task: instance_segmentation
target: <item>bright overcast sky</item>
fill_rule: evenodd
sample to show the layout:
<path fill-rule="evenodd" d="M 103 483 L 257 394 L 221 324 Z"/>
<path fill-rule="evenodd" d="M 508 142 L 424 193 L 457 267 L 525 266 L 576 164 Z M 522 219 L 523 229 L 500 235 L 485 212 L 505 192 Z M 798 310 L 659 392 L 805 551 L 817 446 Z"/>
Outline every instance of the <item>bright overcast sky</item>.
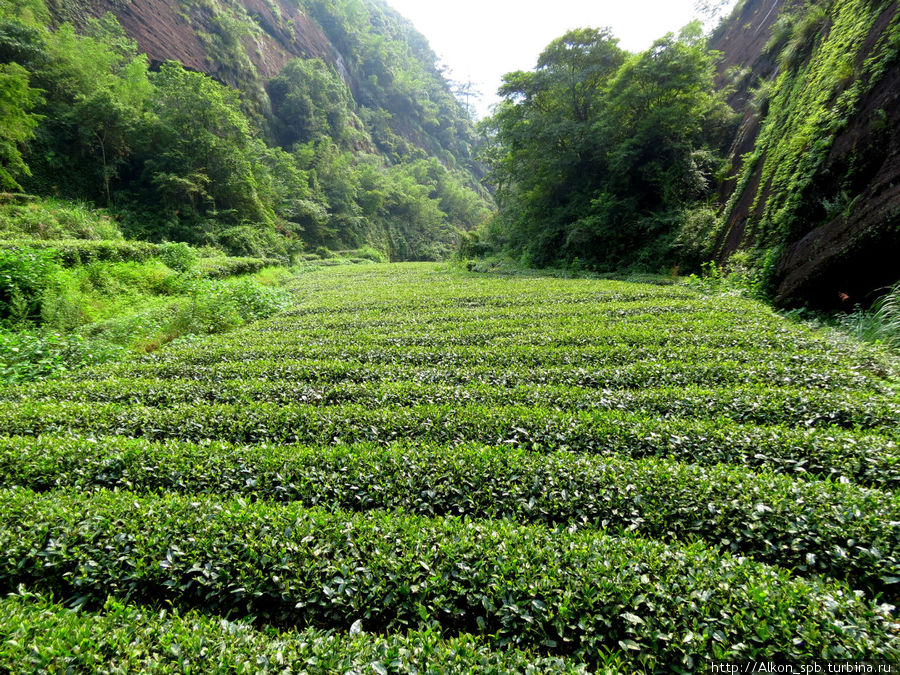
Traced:
<path fill-rule="evenodd" d="M 450 77 L 459 82 L 471 82 L 484 95 L 477 105 L 477 116 L 483 116 L 497 99 L 495 95 L 503 74 L 516 70 L 529 70 L 535 67 L 539 55 L 550 42 L 572 28 L 609 26 L 620 40 L 620 46 L 631 51 L 645 50 L 657 38 L 681 28 L 695 17 L 695 0 L 387 0 L 389 4 L 411 21 L 427 39 L 443 64 L 451 69 Z"/>

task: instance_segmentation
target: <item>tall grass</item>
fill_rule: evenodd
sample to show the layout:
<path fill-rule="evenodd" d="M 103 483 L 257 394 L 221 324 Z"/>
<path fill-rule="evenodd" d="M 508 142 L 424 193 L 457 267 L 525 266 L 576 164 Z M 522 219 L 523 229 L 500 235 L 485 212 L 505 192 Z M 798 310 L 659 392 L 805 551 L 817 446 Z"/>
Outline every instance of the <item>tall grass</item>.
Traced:
<path fill-rule="evenodd" d="M 900 350 L 900 282 L 891 289 L 892 290 L 878 301 L 873 309 L 873 314 L 880 340 L 889 347 Z"/>

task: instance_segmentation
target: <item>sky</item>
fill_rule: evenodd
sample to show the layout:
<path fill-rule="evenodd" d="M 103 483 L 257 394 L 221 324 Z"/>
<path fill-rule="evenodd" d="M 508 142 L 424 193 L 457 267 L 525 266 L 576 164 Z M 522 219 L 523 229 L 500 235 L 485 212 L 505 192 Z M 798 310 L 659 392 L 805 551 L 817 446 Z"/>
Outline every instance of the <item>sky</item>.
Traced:
<path fill-rule="evenodd" d="M 640 51 L 650 46 L 655 39 L 669 32 L 676 32 L 695 17 L 695 0 L 387 0 L 391 6 L 411 21 L 427 39 L 443 65 L 449 68 L 451 79 L 460 82 L 471 82 L 483 95 L 480 101 L 473 103 L 477 118 L 487 114 L 491 105 L 497 102 L 496 92 L 503 74 L 513 71 L 534 69 L 539 55 L 550 42 L 571 29 L 585 27 L 609 27 L 620 40 L 620 46 L 630 51 Z"/>

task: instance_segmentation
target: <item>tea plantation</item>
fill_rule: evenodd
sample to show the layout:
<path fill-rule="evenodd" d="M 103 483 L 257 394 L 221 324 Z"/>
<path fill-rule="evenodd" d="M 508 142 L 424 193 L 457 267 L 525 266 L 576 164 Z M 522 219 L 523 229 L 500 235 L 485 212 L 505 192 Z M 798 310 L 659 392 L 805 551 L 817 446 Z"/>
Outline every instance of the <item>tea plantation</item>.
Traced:
<path fill-rule="evenodd" d="M 183 340 L 145 357 L 72 373 L 68 379 L 7 387 L 0 394 L 0 671 L 25 672 L 690 672 L 706 670 L 711 659 L 807 662 L 855 658 L 896 664 L 900 658 L 900 498 L 900 362 L 883 352 L 793 323 L 753 300 L 701 294 L 692 288 L 605 281 L 475 275 L 429 264 L 326 267 L 297 277 L 288 311 L 224 335 Z"/>

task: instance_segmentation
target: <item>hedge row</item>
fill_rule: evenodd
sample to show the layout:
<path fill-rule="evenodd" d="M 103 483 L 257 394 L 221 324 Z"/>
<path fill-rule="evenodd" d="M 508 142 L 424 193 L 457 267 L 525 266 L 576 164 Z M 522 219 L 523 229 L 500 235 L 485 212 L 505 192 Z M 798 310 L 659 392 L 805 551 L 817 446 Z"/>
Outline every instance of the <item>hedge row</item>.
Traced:
<path fill-rule="evenodd" d="M 195 403 L 162 408 L 112 403 L 52 402 L 0 402 L 0 435 L 32 435 L 76 431 L 158 439 L 199 440 L 223 440 L 239 443 L 266 443 L 332 445 L 372 442 L 383 445 L 403 440 L 452 446 L 467 442 L 516 447 L 542 452 L 558 450 L 633 457 L 662 456 L 708 466 L 724 462 L 768 469 L 774 472 L 849 479 L 863 484 L 893 488 L 900 486 L 900 455 L 895 428 L 893 435 L 856 432 L 833 429 L 796 429 L 735 424 L 726 420 L 658 420 L 617 411 L 565 412 L 524 407 L 431 406 L 370 408 L 358 405 L 319 407 L 307 405 L 258 403 L 251 406 Z"/>
<path fill-rule="evenodd" d="M 104 602 L 101 612 L 71 611 L 43 596 L 27 593 L 0 599 L 0 670 L 21 673 L 85 672 L 107 675 L 128 673 L 223 672 L 242 674 L 295 673 L 392 673 L 416 675 L 420 673 L 584 673 L 586 667 L 558 658 L 541 658 L 517 650 L 494 651 L 474 637 L 466 635 L 445 640 L 433 632 L 413 632 L 403 635 L 380 636 L 362 632 L 353 635 L 337 634 L 311 629 L 300 632 L 263 632 L 245 623 L 212 618 L 196 613 L 129 606 L 111 598 Z M 609 672 L 617 672 L 615 656 L 610 656 Z"/>
<path fill-rule="evenodd" d="M 307 382 L 376 382 L 384 380 L 459 385 L 486 385 L 503 388 L 531 385 L 563 386 L 596 389 L 638 389 L 668 387 L 766 386 L 788 388 L 805 388 L 828 392 L 859 391 L 866 393 L 881 393 L 881 388 L 860 374 L 850 371 L 802 370 L 777 364 L 763 364 L 750 369 L 735 363 L 702 364 L 683 362 L 673 358 L 663 362 L 606 368 L 536 367 L 502 365 L 420 366 L 398 363 L 360 363 L 344 358 L 339 350 L 324 358 L 299 360 L 266 356 L 262 353 L 251 359 L 213 360 L 200 356 L 204 363 L 194 364 L 183 358 L 183 350 L 173 350 L 157 356 L 113 365 L 98 371 L 86 371 L 75 375 L 75 380 L 92 380 L 105 377 L 153 377 L 161 380 L 177 378 L 213 381 L 232 379 L 301 380 Z M 191 344 L 190 349 L 199 353 L 216 341 Z M 239 333 L 242 340 L 256 339 L 253 330 Z"/>
<path fill-rule="evenodd" d="M 325 340 L 320 343 L 298 338 L 287 344 L 271 343 L 254 335 L 250 339 L 226 341 L 210 346 L 208 350 L 182 350 L 160 357 L 166 360 L 177 360 L 186 365 L 208 365 L 224 361 L 242 361 L 262 359 L 315 360 L 334 358 L 339 355 L 341 359 L 363 365 L 386 364 L 395 367 L 412 366 L 451 369 L 487 368 L 549 370 L 558 369 L 596 371 L 601 377 L 606 373 L 651 373 L 661 368 L 670 370 L 674 351 L 656 346 L 653 350 L 628 346 L 576 349 L 565 347 L 552 348 L 529 345 L 509 345 L 434 347 L 412 347 L 404 345 L 367 345 L 362 338 L 355 344 L 336 345 Z M 836 366 L 829 357 L 815 354 L 776 355 L 749 351 L 742 354 L 730 349 L 684 348 L 677 351 L 677 362 L 685 369 L 718 373 L 723 382 L 740 383 L 751 378 L 758 382 L 762 376 L 777 384 L 784 380 L 811 384 L 831 380 L 841 383 L 866 384 L 859 374 L 845 367 Z M 744 381 L 727 374 L 733 371 L 744 375 Z"/>
<path fill-rule="evenodd" d="M 846 484 L 804 481 L 729 465 L 706 467 L 658 459 L 638 460 L 583 457 L 563 452 L 543 456 L 521 450 L 464 445 L 453 449 L 404 445 L 393 447 L 362 446 L 346 448 L 238 447 L 223 443 L 204 444 L 160 443 L 121 438 L 86 439 L 68 436 L 0 439 L 0 484 L 39 490 L 69 487 L 232 495 L 358 511 L 394 508 L 429 516 L 464 515 L 481 518 L 507 518 L 550 525 L 574 525 L 638 532 L 643 536 L 665 540 L 701 537 L 714 546 L 807 573 L 821 573 L 846 580 L 855 587 L 896 596 L 895 584 L 900 581 L 900 496 Z"/>
<path fill-rule="evenodd" d="M 371 632 L 437 629 L 448 635 L 479 632 L 493 645 L 532 648 L 596 663 L 609 651 L 628 651 L 634 663 L 652 667 L 693 667 L 705 659 L 895 659 L 900 657 L 900 640 L 889 609 L 858 598 L 846 585 L 791 578 L 787 572 L 743 558 L 722 555 L 698 544 L 680 547 L 633 538 L 557 531 L 507 522 L 417 518 L 398 513 L 353 515 L 258 503 L 212 501 L 198 497 L 139 498 L 126 493 L 36 495 L 28 490 L 0 493 L 0 585 L 13 588 L 22 583 L 99 604 L 111 593 L 138 601 L 169 601 L 202 606 L 208 611 L 248 616 L 273 625 L 348 629 L 358 620 Z"/>
<path fill-rule="evenodd" d="M 217 279 L 255 273 L 267 267 L 275 267 L 284 265 L 283 261 L 273 258 L 237 257 L 221 257 L 219 258 L 206 258 L 199 261 L 196 269 L 205 278 Z"/>
<path fill-rule="evenodd" d="M 140 241 L 110 240 L 23 240 L 0 240 L 0 249 L 14 250 L 33 249 L 55 250 L 58 255 L 58 262 L 65 267 L 72 267 L 97 262 L 142 262 L 165 255 L 169 245 Z M 266 267 L 284 265 L 281 260 L 272 258 L 228 257 L 202 258 L 196 268 L 202 276 L 209 278 L 221 278 L 254 273 Z"/>
<path fill-rule="evenodd" d="M 103 403 L 124 402 L 160 407 L 196 402 L 233 404 L 276 403 L 304 403 L 320 406 L 359 404 L 367 407 L 465 404 L 480 406 L 524 406 L 562 410 L 619 411 L 668 418 L 700 419 L 714 417 L 742 423 L 769 424 L 774 420 L 789 426 L 817 427 L 836 426 L 848 429 L 893 428 L 900 417 L 900 402 L 867 392 L 826 391 L 758 386 L 727 388 L 688 387 L 684 388 L 661 387 L 636 390 L 612 390 L 552 385 L 522 385 L 506 389 L 479 383 L 467 385 L 427 382 L 382 380 L 373 382 L 305 382 L 301 380 L 256 380 L 240 379 L 209 381 L 170 378 L 164 385 L 156 378 L 108 377 L 78 383 L 51 381 L 8 388 L 0 392 L 0 400 L 78 401 Z"/>
<path fill-rule="evenodd" d="M 103 241 L 85 240 L 0 240 L 0 248 L 12 250 L 33 249 L 51 249 L 58 252 L 58 260 L 61 265 L 69 267 L 96 262 L 123 262 L 130 261 L 143 262 L 158 256 L 160 246 L 149 242 L 114 240 Z"/>

